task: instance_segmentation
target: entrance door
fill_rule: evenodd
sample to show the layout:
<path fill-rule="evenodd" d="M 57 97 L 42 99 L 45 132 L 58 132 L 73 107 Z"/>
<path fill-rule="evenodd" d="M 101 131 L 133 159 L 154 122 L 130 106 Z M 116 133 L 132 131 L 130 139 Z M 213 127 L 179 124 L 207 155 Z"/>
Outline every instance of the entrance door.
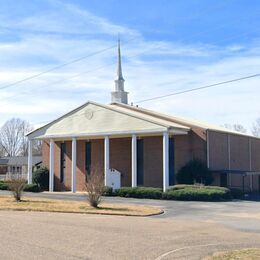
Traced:
<path fill-rule="evenodd" d="M 143 160 L 143 139 L 138 139 L 137 142 L 137 184 L 138 186 L 142 186 L 143 184 L 143 165 L 144 167 Z"/>
<path fill-rule="evenodd" d="M 175 180 L 174 175 L 175 172 L 174 171 L 175 166 L 174 161 L 174 138 L 170 137 L 172 138 L 169 138 L 169 184 L 170 186 L 174 185 Z"/>

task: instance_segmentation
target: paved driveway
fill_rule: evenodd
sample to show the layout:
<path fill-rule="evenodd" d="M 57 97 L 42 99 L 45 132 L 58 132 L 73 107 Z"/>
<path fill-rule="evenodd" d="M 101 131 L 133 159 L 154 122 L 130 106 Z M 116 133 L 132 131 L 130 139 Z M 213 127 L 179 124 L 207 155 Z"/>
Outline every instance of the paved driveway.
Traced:
<path fill-rule="evenodd" d="M 166 213 L 155 217 L 122 217 L 75 214 L 27 212 L 14 212 L 0 211 L 0 235 L 1 239 L 0 250 L 2 259 L 158 259 L 198 259 L 215 251 L 248 247 L 260 247 L 260 204 L 255 202 L 239 202 L 217 203 L 162 201 L 148 200 L 141 200 L 117 198 L 105 198 L 110 202 L 155 205 L 162 207 Z M 58 194 L 59 198 L 78 200 L 84 199 L 82 195 Z M 55 195 L 45 194 L 39 194 L 36 196 L 47 197 L 52 197 Z"/>

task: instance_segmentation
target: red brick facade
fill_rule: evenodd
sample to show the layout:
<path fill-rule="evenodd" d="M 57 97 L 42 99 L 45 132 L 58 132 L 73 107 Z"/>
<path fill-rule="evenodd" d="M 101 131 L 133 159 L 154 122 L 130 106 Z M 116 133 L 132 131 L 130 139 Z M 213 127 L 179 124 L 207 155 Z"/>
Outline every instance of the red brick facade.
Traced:
<path fill-rule="evenodd" d="M 251 147 L 251 167 L 253 171 L 260 171 L 260 162 L 259 158 L 260 150 L 260 140 L 243 136 L 233 135 L 225 133 L 220 133 L 212 131 L 208 132 L 209 143 L 207 148 L 207 135 L 205 131 L 200 129 L 195 129 L 186 135 L 178 135 L 174 136 L 174 169 L 176 174 L 180 168 L 192 159 L 198 158 L 207 163 L 207 152 L 209 155 L 209 162 L 210 169 L 214 171 L 231 169 L 249 171 L 250 162 L 249 151 L 249 147 Z M 149 137 L 142 137 L 144 141 L 143 160 L 144 170 L 143 174 L 144 186 L 157 187 L 162 187 L 163 177 L 163 145 L 162 136 L 153 136 Z M 131 186 L 131 137 L 126 138 L 110 138 L 110 167 L 115 169 L 122 173 L 121 186 Z M 66 145 L 66 166 L 63 183 L 60 182 L 60 164 L 61 152 L 60 154 L 61 141 L 56 141 L 54 148 L 54 160 L 55 190 L 71 190 L 71 165 L 72 145 L 71 141 L 65 141 Z M 77 140 L 77 161 L 76 184 L 76 191 L 83 191 L 86 173 L 85 166 L 86 155 L 85 152 L 85 144 L 87 140 Z M 91 169 L 97 169 L 104 170 L 104 139 L 91 139 Z M 49 167 L 49 144 L 45 141 L 43 144 L 43 164 Z M 239 175 L 231 178 L 234 185 L 241 185 L 241 181 Z M 220 175 L 215 172 L 215 180 L 214 184 L 220 185 Z M 254 182 L 253 186 L 258 190 L 258 176 L 253 177 Z M 245 185 L 249 185 L 249 178 L 245 177 Z"/>

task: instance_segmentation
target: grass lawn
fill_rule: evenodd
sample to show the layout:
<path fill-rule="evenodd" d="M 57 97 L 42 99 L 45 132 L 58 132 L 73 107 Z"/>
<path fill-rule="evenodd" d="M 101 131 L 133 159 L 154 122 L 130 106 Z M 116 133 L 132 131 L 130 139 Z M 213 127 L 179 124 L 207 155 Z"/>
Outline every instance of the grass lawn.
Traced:
<path fill-rule="evenodd" d="M 215 253 L 213 256 L 207 257 L 203 260 L 256 260 L 260 259 L 260 249 L 244 249 L 242 250 L 237 250 L 229 252 L 225 252 Z"/>
<path fill-rule="evenodd" d="M 42 199 L 38 199 L 23 197 L 21 202 L 17 202 L 10 196 L 5 196 L 0 198 L 0 210 L 6 210 L 29 211 L 56 212 L 69 213 L 74 213 L 97 214 L 117 215 L 130 216 L 145 216 L 154 215 L 162 213 L 162 210 L 158 208 L 145 206 L 139 206 L 123 204 L 113 204 L 101 203 L 98 209 L 89 206 L 86 198 L 86 202 L 81 202 L 65 200 Z"/>

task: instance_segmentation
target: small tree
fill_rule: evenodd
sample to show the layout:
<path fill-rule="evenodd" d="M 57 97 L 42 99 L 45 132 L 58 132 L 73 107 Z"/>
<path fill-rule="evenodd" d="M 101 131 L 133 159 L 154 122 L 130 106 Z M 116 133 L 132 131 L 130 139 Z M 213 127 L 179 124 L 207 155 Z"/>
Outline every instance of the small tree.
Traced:
<path fill-rule="evenodd" d="M 88 194 L 87 198 L 90 205 L 91 206 L 97 208 L 101 201 L 102 195 L 104 191 L 104 176 L 103 172 L 99 168 L 95 168 L 90 171 L 91 173 L 87 175 L 86 181 L 85 183 L 85 187 Z"/>
<path fill-rule="evenodd" d="M 41 190 L 48 190 L 49 186 L 49 172 L 48 168 L 44 167 L 42 167 L 33 172 L 32 181 L 34 183 L 38 185 L 39 186 Z"/>
<path fill-rule="evenodd" d="M 17 174 L 12 174 L 9 179 L 8 182 L 8 188 L 12 193 L 16 201 L 19 202 L 21 201 L 22 194 L 26 185 L 26 181 L 21 175 Z"/>
<path fill-rule="evenodd" d="M 206 164 L 200 160 L 196 159 L 194 159 L 189 162 L 180 169 L 176 177 L 179 184 L 187 184 L 202 183 L 206 185 L 208 185 L 212 183 L 213 179 L 212 173 L 208 169 Z"/>
<path fill-rule="evenodd" d="M 258 118 L 253 125 L 252 130 L 252 134 L 257 137 L 260 137 L 260 118 Z"/>

